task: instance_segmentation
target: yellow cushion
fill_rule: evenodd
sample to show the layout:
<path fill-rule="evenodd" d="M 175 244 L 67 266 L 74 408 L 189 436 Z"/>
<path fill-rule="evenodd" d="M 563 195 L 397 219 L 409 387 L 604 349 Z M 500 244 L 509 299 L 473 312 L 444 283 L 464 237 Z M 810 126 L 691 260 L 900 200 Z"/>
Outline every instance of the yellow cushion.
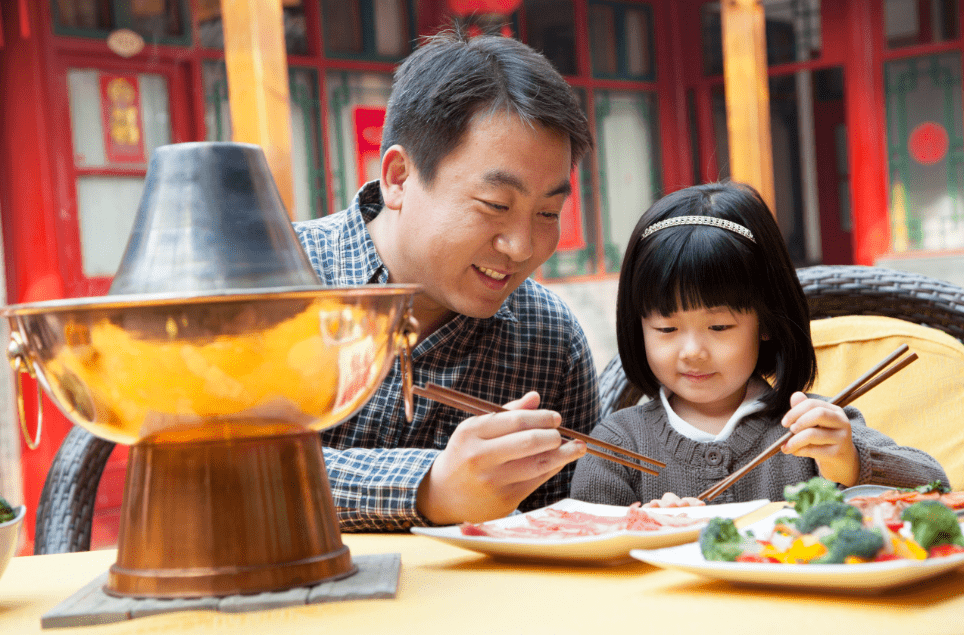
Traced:
<path fill-rule="evenodd" d="M 964 348 L 964 344 L 942 331 L 893 318 L 874 316 L 846 316 L 812 321 L 811 326 L 819 372 L 812 392 L 829 397 L 834 396 L 904 343 L 919 356 L 917 360 L 851 404 L 862 412 L 868 425 L 888 435 L 898 443 L 920 449 L 934 456 L 946 471 L 954 490 L 964 490 Z"/>

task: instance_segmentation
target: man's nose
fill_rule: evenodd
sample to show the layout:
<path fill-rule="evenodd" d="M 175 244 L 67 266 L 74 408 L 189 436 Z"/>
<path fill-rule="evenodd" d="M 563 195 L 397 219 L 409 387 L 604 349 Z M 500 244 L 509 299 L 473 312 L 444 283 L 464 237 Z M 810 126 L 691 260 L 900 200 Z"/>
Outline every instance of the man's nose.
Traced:
<path fill-rule="evenodd" d="M 494 245 L 496 250 L 508 256 L 512 261 L 523 262 L 532 257 L 533 253 L 532 227 L 530 222 L 520 220 L 505 227 L 495 238 Z"/>

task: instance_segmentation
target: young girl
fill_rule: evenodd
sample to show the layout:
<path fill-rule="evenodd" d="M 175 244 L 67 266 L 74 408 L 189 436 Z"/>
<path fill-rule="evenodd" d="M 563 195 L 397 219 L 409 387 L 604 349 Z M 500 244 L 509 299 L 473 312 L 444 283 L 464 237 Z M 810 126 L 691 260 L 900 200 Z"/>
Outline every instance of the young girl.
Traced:
<path fill-rule="evenodd" d="M 754 469 L 716 499 L 719 503 L 760 499 L 783 500 L 783 486 L 821 475 L 846 487 L 864 482 L 909 487 L 947 478 L 937 461 L 922 451 L 902 446 L 866 425 L 857 409 L 836 407 L 823 397 L 803 394 L 815 377 L 816 359 L 810 335 L 808 305 L 777 224 L 764 201 L 752 187 L 731 182 L 690 187 L 662 198 L 643 215 L 631 236 L 620 275 L 617 299 L 617 344 L 627 379 L 652 400 L 615 412 L 596 427 L 591 436 L 667 463 L 654 477 L 588 454 L 578 461 L 570 492 L 574 499 L 625 506 L 640 500 L 651 506 L 703 504 L 694 497 L 751 460 L 790 429 L 794 434 L 779 453 Z"/>

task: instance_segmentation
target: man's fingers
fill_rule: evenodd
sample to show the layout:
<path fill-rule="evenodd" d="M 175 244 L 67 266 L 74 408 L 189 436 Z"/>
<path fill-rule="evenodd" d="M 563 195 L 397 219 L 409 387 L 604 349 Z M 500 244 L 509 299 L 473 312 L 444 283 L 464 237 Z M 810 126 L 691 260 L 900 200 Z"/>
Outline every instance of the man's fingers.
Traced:
<path fill-rule="evenodd" d="M 569 441 L 551 450 L 518 458 L 505 462 L 499 470 L 503 476 L 505 482 L 518 484 L 535 483 L 534 489 L 556 474 L 569 463 L 585 455 L 586 445 L 579 441 Z"/>
<path fill-rule="evenodd" d="M 465 421 L 460 427 L 465 426 L 465 431 L 473 434 L 481 439 L 495 439 L 518 432 L 542 429 L 547 430 L 557 428 L 561 423 L 561 417 L 558 413 L 548 410 L 540 410 L 520 409 L 474 417 Z"/>
<path fill-rule="evenodd" d="M 517 410 L 521 409 L 532 410 L 538 408 L 541 398 L 538 392 L 534 391 L 530 391 L 518 399 L 507 403 L 503 406 L 507 409 L 512 410 Z"/>

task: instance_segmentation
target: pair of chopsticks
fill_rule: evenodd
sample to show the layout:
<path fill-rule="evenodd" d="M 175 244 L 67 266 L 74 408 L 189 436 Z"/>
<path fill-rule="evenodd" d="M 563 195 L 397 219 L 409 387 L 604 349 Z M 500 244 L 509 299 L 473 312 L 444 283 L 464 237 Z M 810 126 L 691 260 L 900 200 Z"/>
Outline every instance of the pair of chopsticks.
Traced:
<path fill-rule="evenodd" d="M 901 370 L 918 358 L 917 353 L 912 353 L 890 366 L 896 360 L 908 351 L 908 346 L 903 344 L 887 357 L 848 386 L 831 400 L 831 403 L 842 407 L 847 405 Z M 699 495 L 700 500 L 708 501 L 712 500 L 739 480 L 757 466 L 776 454 L 793 435 L 789 430 L 759 455 L 742 467 L 720 481 Z"/>
<path fill-rule="evenodd" d="M 507 411 L 501 406 L 466 394 L 456 390 L 429 383 L 425 387 L 413 386 L 414 394 L 454 407 L 474 415 L 481 415 Z M 646 463 L 660 467 L 666 467 L 665 463 L 596 439 L 573 430 L 561 426 L 556 429 L 564 437 L 582 441 L 587 444 L 588 453 L 652 475 L 658 475 L 657 471 L 615 455 L 588 447 L 590 443 L 615 453 Z"/>

